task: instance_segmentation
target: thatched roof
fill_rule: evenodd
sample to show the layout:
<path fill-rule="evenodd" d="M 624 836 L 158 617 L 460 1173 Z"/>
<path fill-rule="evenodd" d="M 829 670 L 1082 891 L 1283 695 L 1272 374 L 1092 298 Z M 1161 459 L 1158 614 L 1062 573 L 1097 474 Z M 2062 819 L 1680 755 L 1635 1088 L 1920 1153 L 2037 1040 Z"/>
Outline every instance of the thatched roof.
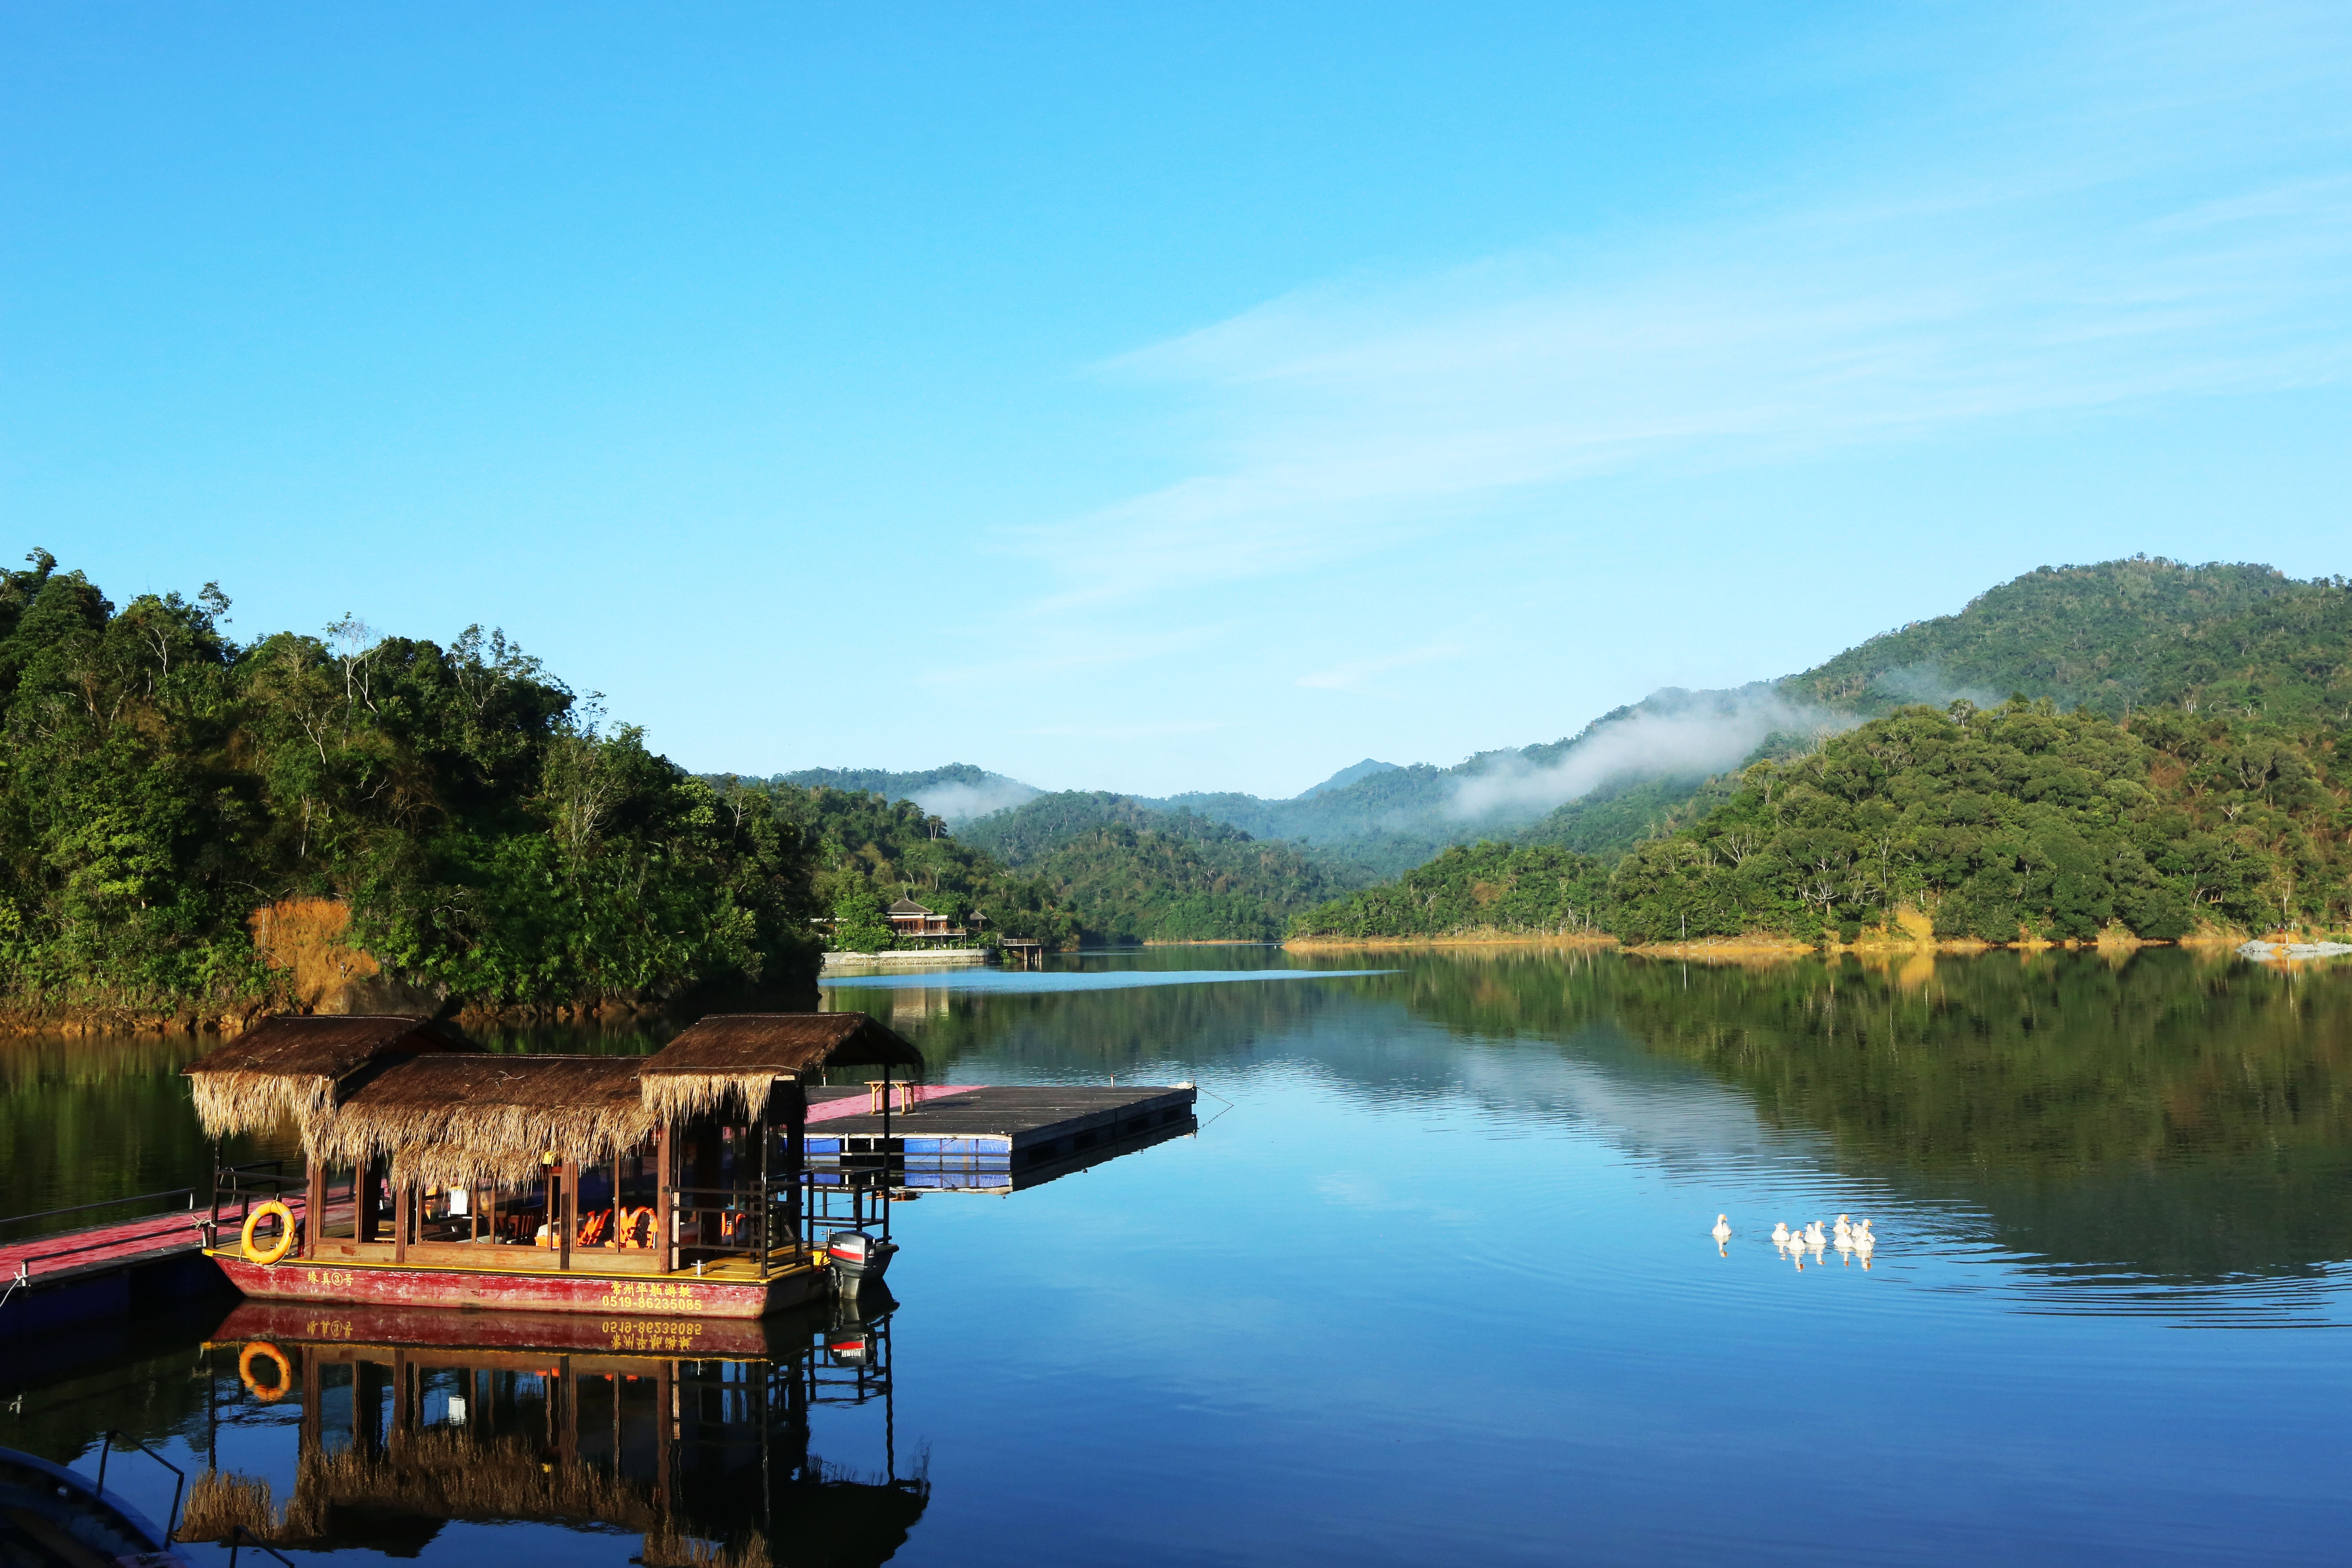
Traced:
<path fill-rule="evenodd" d="M 638 1075 L 644 1058 L 471 1054 L 423 1056 L 394 1060 L 346 1094 L 330 1113 L 317 1118 L 310 1152 L 334 1164 L 355 1166 L 371 1158 L 391 1158 L 394 1180 L 440 1185 L 494 1184 L 511 1187 L 527 1184 L 541 1173 L 544 1155 L 598 1163 L 642 1144 L 656 1131 L 660 1120 L 641 1091 Z"/>
<path fill-rule="evenodd" d="M 476 1048 L 419 1015 L 281 1016 L 268 1018 L 182 1068 L 191 1079 L 194 1102 L 206 1133 L 214 1137 L 268 1129 L 289 1114 L 303 1124 L 333 1102 L 339 1088 L 377 1060 L 389 1055 L 472 1051 Z"/>
<path fill-rule="evenodd" d="M 763 1106 L 775 1079 L 794 1077 L 832 1065 L 903 1068 L 919 1074 L 924 1064 L 920 1051 L 898 1035 L 862 1013 L 714 1015 L 698 1021 L 643 1064 L 646 1102 L 665 1118 L 683 1119 L 733 1106 L 752 1113 Z"/>
<path fill-rule="evenodd" d="M 436 1184 L 520 1185 L 537 1178 L 545 1155 L 598 1163 L 642 1144 L 663 1124 L 731 1107 L 761 1114 L 775 1083 L 830 1065 L 888 1066 L 919 1073 L 924 1058 L 907 1040 L 862 1014 L 720 1015 L 701 1020 L 649 1058 L 488 1054 L 413 1016 L 273 1018 L 187 1067 L 205 1128 L 215 1136 L 273 1125 L 281 1115 L 293 1114 L 310 1158 L 349 1167 L 389 1156 L 398 1180 Z"/>

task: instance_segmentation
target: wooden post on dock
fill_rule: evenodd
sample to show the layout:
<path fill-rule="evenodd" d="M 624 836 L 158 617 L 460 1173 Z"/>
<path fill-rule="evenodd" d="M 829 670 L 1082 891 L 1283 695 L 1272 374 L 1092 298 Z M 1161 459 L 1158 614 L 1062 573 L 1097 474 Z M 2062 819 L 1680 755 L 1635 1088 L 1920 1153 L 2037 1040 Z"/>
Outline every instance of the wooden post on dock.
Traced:
<path fill-rule="evenodd" d="M 300 1256 L 307 1259 L 315 1259 L 319 1255 L 319 1244 L 325 1222 L 326 1205 L 325 1167 L 322 1160 L 313 1159 L 308 1163 L 305 1212 L 303 1225 L 303 1244 Z"/>
<path fill-rule="evenodd" d="M 658 1267 L 661 1273 L 672 1272 L 678 1267 L 675 1231 L 674 1168 L 675 1152 L 671 1127 L 666 1121 L 656 1134 L 656 1243 L 661 1250 Z"/>
<path fill-rule="evenodd" d="M 568 1271 L 571 1266 L 572 1243 L 576 1221 L 577 1168 L 575 1162 L 567 1157 L 551 1169 L 551 1180 L 561 1183 L 562 1206 L 560 1218 L 555 1221 L 561 1225 L 559 1268 Z"/>

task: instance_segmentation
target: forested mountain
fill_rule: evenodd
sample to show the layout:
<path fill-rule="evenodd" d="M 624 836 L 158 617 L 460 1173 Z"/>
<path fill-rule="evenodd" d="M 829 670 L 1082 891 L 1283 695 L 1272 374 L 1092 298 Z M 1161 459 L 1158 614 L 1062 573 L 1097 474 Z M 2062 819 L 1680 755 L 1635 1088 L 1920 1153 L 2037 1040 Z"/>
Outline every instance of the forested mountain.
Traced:
<path fill-rule="evenodd" d="M 837 946 L 862 951 L 889 944 L 883 910 L 903 896 L 961 923 L 980 915 L 982 933 L 1026 938 L 1057 948 L 1075 944 L 1080 936 L 1080 916 L 1044 876 L 1010 870 L 984 847 L 950 835 L 945 823 L 909 802 L 859 790 L 728 780 L 719 785 L 728 805 L 757 796 L 765 810 L 803 830 L 811 866 L 813 903 L 835 921 Z"/>
<path fill-rule="evenodd" d="M 1939 705 L 1962 697 L 1986 707 L 2015 693 L 2120 717 L 2149 705 L 2169 705 L 2189 715 L 2221 712 L 2286 725 L 2342 724 L 2352 718 L 2352 586 L 2340 579 L 2294 580 L 2262 564 L 2185 565 L 2157 558 L 2137 557 L 2091 565 L 2041 569 L 1989 590 L 1957 613 L 1891 631 L 1775 686 L 1792 722 L 1747 757 L 1791 755 L 1814 732 L 1922 701 Z M 1622 852 L 1646 837 L 1687 823 L 1714 802 L 1699 777 L 1632 774 L 1569 802 L 1517 836 L 1521 842 L 1559 844 L 1591 853 Z"/>
<path fill-rule="evenodd" d="M 1073 792 L 1048 795 L 967 826 L 961 839 L 998 856 L 1017 871 L 1040 875 L 1079 914 L 1089 935 L 1118 942 L 1279 938 L 1288 916 L 1362 881 L 1362 874 L 1343 864 L 1325 863 L 1295 844 L 1259 842 L 1237 828 L 1191 813 L 1158 811 L 1128 797 L 1103 793 Z"/>
<path fill-rule="evenodd" d="M 1298 799 L 1307 799 L 1323 793 L 1354 784 L 1365 778 L 1397 770 L 1399 765 L 1368 758 L 1357 763 L 1339 770 L 1328 779 L 1300 793 Z"/>
<path fill-rule="evenodd" d="M 2334 727 L 2278 725 L 2256 717 L 2147 709 L 2122 721 L 2084 708 L 2063 713 L 2048 699 L 1979 709 L 1963 700 L 1947 709 L 1908 707 L 1835 738 L 1795 762 L 1759 762 L 1699 820 L 1612 860 L 1549 845 L 1453 848 L 1391 886 L 1366 890 L 1297 918 L 1295 935 L 1412 936 L 1480 930 L 1539 932 L 1597 929 L 1633 942 L 1773 933 L 1807 941 L 1889 923 L 1905 905 L 1929 912 L 1939 937 L 2086 939 L 2115 926 L 2152 940 L 2179 937 L 2197 926 L 2340 930 L 2352 923 L 2352 790 L 2336 772 Z"/>
<path fill-rule="evenodd" d="M 1988 591 L 1956 613 L 1895 630 L 1798 675 L 1724 691 L 1659 690 L 1559 741 L 1479 753 L 1452 767 L 1360 763 L 1289 800 L 1220 792 L 1135 799 L 1145 807 L 1204 816 L 1263 840 L 1297 839 L 1373 877 L 1396 877 L 1449 845 L 1497 837 L 1612 855 L 1688 821 L 1708 803 L 1698 795 L 1706 779 L 1766 756 L 1791 757 L 1834 731 L 1907 704 L 1968 699 L 1988 707 L 2016 692 L 2118 716 L 2155 703 L 2194 714 L 2223 710 L 2280 722 L 2344 722 L 2352 710 L 2352 590 L 2341 580 L 2296 581 L 2261 564 L 2190 565 L 2136 557 L 2094 565 L 2041 569 Z M 1030 797 L 1029 785 L 960 766 L 916 774 L 824 771 L 784 776 L 910 797 L 954 823 Z"/>
<path fill-rule="evenodd" d="M 889 801 L 910 801 L 951 826 L 1022 804 L 1043 793 L 1034 786 L 968 763 L 954 763 L 913 773 L 866 769 L 812 769 L 773 776 L 770 783 L 876 794 Z"/>
<path fill-rule="evenodd" d="M 2352 721 L 2352 584 L 2337 577 L 2299 582 L 2263 564 L 2213 564 L 2192 567 L 2158 558 L 2137 557 L 2092 565 L 2041 569 L 1988 591 L 1958 613 L 1886 633 L 1782 684 L 1793 695 L 1864 712 L 1880 712 L 1906 702 L 1969 694 L 1981 702 L 2017 693 L 2119 717 L 2138 708 L 2169 704 L 2189 714 L 2222 712 L 2290 724 Z"/>
<path fill-rule="evenodd" d="M 375 634 L 348 618 L 322 638 L 279 632 L 240 645 L 225 633 L 226 595 L 142 595 L 118 608 L 89 580 L 36 552 L 31 569 L 0 576 L 0 992 L 16 1008 L 135 1008 L 203 1015 L 288 1001 L 293 978 L 256 946 L 256 913 L 284 905 L 402 982 L 484 1005 L 668 995 L 711 987 L 805 985 L 815 968 L 811 876 L 802 835 L 761 795 L 722 808 L 718 790 L 647 751 L 637 729 L 602 730 L 581 713 L 570 690 L 500 636 L 469 628 L 446 645 Z"/>

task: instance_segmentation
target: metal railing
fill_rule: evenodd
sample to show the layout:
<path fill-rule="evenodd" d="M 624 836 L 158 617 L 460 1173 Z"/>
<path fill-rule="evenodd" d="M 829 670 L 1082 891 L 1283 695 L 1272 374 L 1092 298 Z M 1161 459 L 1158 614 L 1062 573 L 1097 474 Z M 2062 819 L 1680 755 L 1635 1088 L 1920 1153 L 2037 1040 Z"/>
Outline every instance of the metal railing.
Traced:
<path fill-rule="evenodd" d="M 289 1568 L 294 1568 L 290 1559 L 252 1533 L 243 1524 L 232 1524 L 227 1540 L 230 1568 L 236 1568 L 241 1549 L 247 1545 L 263 1552 Z"/>
<path fill-rule="evenodd" d="M 0 1226 L 47 1220 L 131 1205 L 184 1199 L 186 1213 L 194 1213 L 202 1188 L 185 1187 L 126 1196 L 0 1218 Z M 110 1235 L 17 1257 L 13 1285 L 29 1284 L 32 1275 L 31 1265 L 111 1248 L 149 1237 Z M 282 1171 L 282 1160 L 231 1168 L 236 1172 L 257 1172 L 265 1164 Z M 141 1217 L 166 1223 L 172 1216 L 167 1212 Z M 66 1230 L 57 1233 L 65 1237 L 88 1235 L 87 1230 Z M 168 1227 L 152 1233 L 152 1239 L 163 1239 L 170 1235 Z M 199 1221 L 196 1227 L 200 1235 L 205 1222 Z"/>
<path fill-rule="evenodd" d="M 128 1438 L 129 1444 L 172 1472 L 175 1478 L 174 1494 L 164 1531 L 167 1542 L 176 1531 L 179 1511 L 186 1483 L 185 1472 L 137 1438 Z M 96 1486 L 100 1495 L 103 1498 L 109 1458 L 117 1441 L 124 1436 L 119 1430 L 108 1429 L 101 1439 L 101 1452 Z"/>
<path fill-rule="evenodd" d="M 194 1210 L 198 1189 L 190 1186 L 150 1194 L 127 1196 L 30 1214 L 0 1217 L 0 1226 L 62 1216 L 124 1205 L 185 1196 L 187 1208 Z"/>
<path fill-rule="evenodd" d="M 779 1252 L 790 1255 L 797 1249 L 800 1237 L 790 1184 L 778 1183 L 765 1188 L 672 1188 L 674 1224 L 681 1228 L 689 1222 L 695 1226 L 696 1240 L 677 1242 L 681 1256 L 688 1251 L 746 1257 L 763 1268 L 772 1267 Z"/>
<path fill-rule="evenodd" d="M 811 1170 L 803 1174 L 803 1234 L 811 1253 L 822 1253 L 826 1235 L 845 1229 L 864 1233 L 878 1226 L 882 1239 L 889 1240 L 889 1205 L 892 1187 L 891 1173 L 884 1168 Z"/>

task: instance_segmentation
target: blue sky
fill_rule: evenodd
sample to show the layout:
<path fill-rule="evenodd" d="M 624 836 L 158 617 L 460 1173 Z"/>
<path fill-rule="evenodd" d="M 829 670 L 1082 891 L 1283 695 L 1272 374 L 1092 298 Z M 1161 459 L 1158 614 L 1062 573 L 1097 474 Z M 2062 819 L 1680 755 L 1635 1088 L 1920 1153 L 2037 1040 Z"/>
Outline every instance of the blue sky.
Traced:
<path fill-rule="evenodd" d="M 49 548 L 117 596 L 222 582 L 244 636 L 342 616 L 416 637 L 496 624 L 697 770 L 978 763 L 1046 786 L 1292 793 L 1367 753 L 1403 763 L 1556 738 L 1660 685 L 1725 685 L 1791 671 L 2038 564 L 2146 552 L 2352 574 L 2352 11 L 2254 2 L 2224 5 L 700 7 L 0 6 L 0 545 Z"/>

